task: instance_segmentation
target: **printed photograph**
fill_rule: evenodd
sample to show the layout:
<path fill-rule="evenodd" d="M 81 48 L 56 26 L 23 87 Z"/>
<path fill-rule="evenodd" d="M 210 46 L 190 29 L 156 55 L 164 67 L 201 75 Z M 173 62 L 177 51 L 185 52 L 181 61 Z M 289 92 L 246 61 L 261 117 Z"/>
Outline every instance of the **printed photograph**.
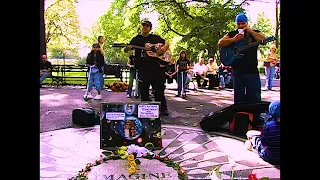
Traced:
<path fill-rule="evenodd" d="M 100 126 L 100 148 L 107 150 L 113 150 L 115 147 L 126 146 L 133 144 L 150 149 L 161 149 L 162 147 L 161 129 L 160 104 L 155 102 L 145 103 L 117 103 L 113 102 L 111 103 L 101 103 Z"/>

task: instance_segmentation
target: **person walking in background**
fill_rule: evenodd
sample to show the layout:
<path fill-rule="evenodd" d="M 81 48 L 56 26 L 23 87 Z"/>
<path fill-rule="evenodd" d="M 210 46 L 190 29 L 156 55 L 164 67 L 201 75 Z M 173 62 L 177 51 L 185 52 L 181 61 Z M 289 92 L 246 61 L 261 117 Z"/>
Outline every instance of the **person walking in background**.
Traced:
<path fill-rule="evenodd" d="M 86 65 L 87 63 L 90 67 L 89 68 L 89 77 L 87 91 L 85 92 L 84 99 L 91 99 L 92 97 L 91 91 L 94 83 L 95 87 L 97 94 L 93 99 L 100 100 L 102 99 L 101 90 L 101 84 L 100 86 L 101 80 L 101 75 L 103 72 L 102 70 L 104 62 L 104 58 L 100 50 L 100 45 L 97 43 L 95 43 L 92 45 L 93 49 L 88 55 L 86 61 Z"/>
<path fill-rule="evenodd" d="M 177 81 L 177 77 L 176 64 L 175 66 L 174 62 L 170 62 L 165 68 L 165 76 L 168 84 L 172 84 L 174 79 L 176 81 Z"/>
<path fill-rule="evenodd" d="M 40 61 L 40 88 L 42 87 L 42 83 L 46 78 L 51 76 L 52 65 L 51 62 L 50 63 L 47 59 L 47 56 L 46 55 L 42 55 L 42 61 Z"/>
<path fill-rule="evenodd" d="M 182 97 L 185 98 L 186 96 L 186 91 L 185 93 L 186 87 L 187 71 L 189 70 L 190 62 L 190 61 L 187 56 L 185 51 L 181 51 L 179 55 L 179 58 L 176 63 L 177 78 L 178 86 L 177 93 L 176 97 L 180 97 L 182 92 Z"/>
<path fill-rule="evenodd" d="M 278 61 L 278 58 L 276 52 L 276 46 L 274 45 L 272 45 L 270 51 L 267 56 L 265 63 L 266 81 L 265 85 L 265 89 L 263 90 L 272 90 L 273 86 L 273 80 L 275 76 L 275 67 Z"/>
<path fill-rule="evenodd" d="M 104 63 L 103 67 L 106 63 L 106 57 L 104 49 L 105 40 L 103 36 L 98 36 L 98 44 L 100 45 L 100 49 L 101 53 L 104 57 Z M 104 80 L 104 68 L 102 68 L 102 72 L 103 71 L 100 76 L 100 81 L 101 89 L 105 89 Z"/>
<path fill-rule="evenodd" d="M 130 51 L 130 54 L 127 62 L 127 66 L 130 68 L 129 83 L 127 94 L 127 98 L 131 98 L 132 94 L 133 83 L 136 78 L 137 81 L 136 76 L 136 70 L 134 60 L 135 62 L 134 58 L 135 59 L 134 55 L 134 51 Z M 136 91 L 138 91 L 137 86 L 135 90 Z"/>

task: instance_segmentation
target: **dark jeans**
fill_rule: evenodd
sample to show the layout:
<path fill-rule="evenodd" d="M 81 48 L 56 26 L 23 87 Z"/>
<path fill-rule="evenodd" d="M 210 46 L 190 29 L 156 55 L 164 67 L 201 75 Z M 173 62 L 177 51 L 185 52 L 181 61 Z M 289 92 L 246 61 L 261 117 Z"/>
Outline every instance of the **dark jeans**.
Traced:
<path fill-rule="evenodd" d="M 242 102 L 253 103 L 260 102 L 261 100 L 261 83 L 259 73 L 254 73 L 246 74 L 235 72 L 233 73 L 234 93 L 234 102 L 237 103 Z"/>
<path fill-rule="evenodd" d="M 206 76 L 209 80 L 209 84 L 208 88 L 212 88 L 218 86 L 219 84 L 219 80 L 217 79 L 217 75 L 211 74 L 207 74 L 207 76 Z M 206 86 L 207 84 L 207 80 L 204 80 L 204 81 L 203 85 Z"/>
<path fill-rule="evenodd" d="M 129 84 L 127 94 L 132 95 L 132 90 L 134 79 L 136 79 L 136 69 L 134 68 L 130 68 L 130 69 Z"/>
<path fill-rule="evenodd" d="M 254 103 L 261 102 L 261 83 L 259 73 L 248 73 L 250 74 L 241 73 L 234 71 L 233 74 L 233 78 L 234 98 L 234 103 L 238 103 L 242 102 L 249 103 Z M 255 128 L 258 123 L 259 125 L 260 113 L 254 113 L 254 121 L 253 125 Z"/>
<path fill-rule="evenodd" d="M 186 87 L 187 83 L 186 85 L 187 76 L 187 72 L 181 72 L 179 71 L 177 75 L 177 79 L 178 87 L 177 92 L 178 90 L 178 95 L 181 95 L 181 90 L 182 92 L 184 95 L 185 93 Z M 183 87 L 183 91 L 182 91 L 182 87 Z M 182 78 L 183 76 L 183 80 Z"/>
<path fill-rule="evenodd" d="M 207 80 L 204 80 L 203 84 L 201 85 L 200 79 L 201 81 L 201 76 L 197 74 L 196 76 L 196 80 L 197 82 L 198 88 L 201 87 L 205 87 L 207 83 Z M 203 74 L 202 73 L 202 75 L 203 75 Z"/>
<path fill-rule="evenodd" d="M 149 88 L 151 84 L 152 88 L 153 90 L 154 88 L 155 101 L 161 102 L 161 108 L 160 106 L 161 111 L 163 111 L 167 109 L 167 106 L 165 97 L 164 93 L 165 87 L 165 78 L 164 69 L 159 69 L 152 71 L 141 71 L 139 68 L 139 72 L 138 74 L 140 82 L 139 84 L 141 92 L 141 101 L 151 101 L 150 97 L 149 96 Z"/>

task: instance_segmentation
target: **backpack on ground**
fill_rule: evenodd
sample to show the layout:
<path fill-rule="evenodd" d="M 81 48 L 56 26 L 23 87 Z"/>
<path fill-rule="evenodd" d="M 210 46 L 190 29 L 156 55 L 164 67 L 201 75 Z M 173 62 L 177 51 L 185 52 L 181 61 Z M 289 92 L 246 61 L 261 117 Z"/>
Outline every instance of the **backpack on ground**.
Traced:
<path fill-rule="evenodd" d="M 94 109 L 86 108 L 77 108 L 72 111 L 72 122 L 75 124 L 83 126 L 90 127 L 96 125 L 100 123 L 100 119 L 98 115 L 97 116 L 93 110 Z"/>
<path fill-rule="evenodd" d="M 218 130 L 227 123 L 230 123 L 234 118 L 237 113 L 242 112 L 246 112 L 250 114 L 257 113 L 263 113 L 267 111 L 269 107 L 270 102 L 262 101 L 263 102 L 255 103 L 240 103 L 234 104 L 222 109 L 219 111 L 213 111 L 208 114 L 205 116 L 203 118 L 200 122 L 200 127 L 205 131 L 216 131 Z M 245 120 L 246 123 L 249 120 Z M 237 123 L 236 126 L 238 126 Z"/>
<path fill-rule="evenodd" d="M 243 112 L 236 112 L 232 120 L 230 121 L 229 126 L 229 127 L 232 133 L 236 134 L 234 135 L 245 136 L 247 132 L 248 131 L 252 129 L 253 129 L 253 113 Z"/>

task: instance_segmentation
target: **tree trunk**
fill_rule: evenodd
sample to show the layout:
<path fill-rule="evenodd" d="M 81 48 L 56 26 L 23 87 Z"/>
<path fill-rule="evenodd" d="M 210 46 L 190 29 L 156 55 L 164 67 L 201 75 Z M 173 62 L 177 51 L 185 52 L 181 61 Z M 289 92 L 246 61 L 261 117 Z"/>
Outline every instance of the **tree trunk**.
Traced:
<path fill-rule="evenodd" d="M 46 0 L 40 0 L 40 56 L 44 54 L 46 54 L 46 50 L 45 33 L 45 28 L 44 11 L 44 1 Z"/>

